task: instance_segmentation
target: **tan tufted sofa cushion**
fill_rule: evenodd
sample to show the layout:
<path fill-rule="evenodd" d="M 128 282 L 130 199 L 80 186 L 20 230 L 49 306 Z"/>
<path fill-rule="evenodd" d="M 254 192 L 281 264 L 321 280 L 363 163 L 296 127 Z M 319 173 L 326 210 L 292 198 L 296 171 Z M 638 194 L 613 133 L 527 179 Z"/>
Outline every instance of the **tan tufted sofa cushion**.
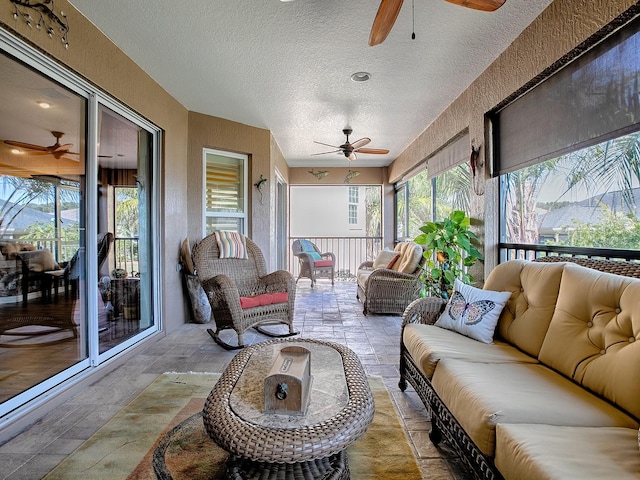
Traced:
<path fill-rule="evenodd" d="M 608 399 L 636 417 L 640 418 L 640 342 L 640 311 L 639 305 L 640 293 L 640 280 L 601 272 L 571 264 L 565 264 L 556 307 L 539 355 L 540 361 L 594 392 Z"/>
<path fill-rule="evenodd" d="M 393 265 L 392 269 L 399 272 L 409 274 L 414 273 L 418 266 L 423 254 L 423 250 L 421 246 L 414 242 L 408 241 L 398 243 L 393 250 L 399 252 L 400 256 Z"/>
<path fill-rule="evenodd" d="M 551 264 L 546 264 L 516 260 L 511 260 L 497 266 L 488 276 L 484 285 L 484 289 L 496 291 L 510 291 L 512 294 L 501 314 L 496 331 L 497 337 L 505 340 L 532 356 L 537 358 L 554 311 L 565 263 Z"/>

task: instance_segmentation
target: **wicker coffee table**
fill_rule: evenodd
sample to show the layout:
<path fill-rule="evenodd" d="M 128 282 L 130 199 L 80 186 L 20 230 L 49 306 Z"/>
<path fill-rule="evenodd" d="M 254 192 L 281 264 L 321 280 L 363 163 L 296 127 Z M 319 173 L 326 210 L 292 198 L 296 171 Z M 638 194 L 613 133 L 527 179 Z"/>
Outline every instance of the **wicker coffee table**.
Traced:
<path fill-rule="evenodd" d="M 374 401 L 362 365 L 354 352 L 340 344 L 313 340 L 285 339 L 262 342 L 246 348 L 236 355 L 210 393 L 203 409 L 204 425 L 210 437 L 221 447 L 231 453 L 227 465 L 227 478 L 236 479 L 300 479 L 349 479 L 349 471 L 345 449 L 363 435 L 372 422 L 374 414 Z M 293 345 L 301 346 L 311 351 L 311 367 L 312 383 L 311 398 L 306 416 L 263 413 L 264 399 L 264 380 L 281 348 Z"/>

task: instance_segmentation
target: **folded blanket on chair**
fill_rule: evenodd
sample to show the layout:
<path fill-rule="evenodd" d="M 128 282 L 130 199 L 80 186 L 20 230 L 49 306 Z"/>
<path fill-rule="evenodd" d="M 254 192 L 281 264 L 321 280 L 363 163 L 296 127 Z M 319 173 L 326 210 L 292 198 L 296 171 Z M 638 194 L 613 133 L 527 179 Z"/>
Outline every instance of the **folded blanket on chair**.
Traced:
<path fill-rule="evenodd" d="M 248 258 L 246 250 L 246 243 L 244 235 L 231 231 L 214 231 L 215 237 L 220 253 L 220 258 L 239 258 L 244 259 Z"/>

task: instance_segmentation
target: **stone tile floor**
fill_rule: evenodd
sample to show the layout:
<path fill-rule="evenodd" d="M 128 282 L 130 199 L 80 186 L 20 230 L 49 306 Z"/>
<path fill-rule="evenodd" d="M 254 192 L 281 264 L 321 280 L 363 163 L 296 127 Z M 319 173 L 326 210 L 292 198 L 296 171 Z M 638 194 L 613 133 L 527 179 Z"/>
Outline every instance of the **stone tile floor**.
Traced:
<path fill-rule="evenodd" d="M 54 411 L 48 414 L 22 433 L 0 446 L 0 478 L 13 480 L 41 478 L 72 452 L 153 381 L 157 375 L 169 371 L 222 372 L 235 353 L 226 351 L 212 341 L 206 330 L 210 325 L 185 324 L 133 358 Z M 399 341 L 401 318 L 396 316 L 363 315 L 361 304 L 355 299 L 356 285 L 350 282 L 337 282 L 333 288 L 327 280 L 320 280 L 313 289 L 307 280 L 301 280 L 298 286 L 295 317 L 295 327 L 302 338 L 313 338 L 342 343 L 348 346 L 358 354 L 368 374 L 381 376 L 393 399 L 421 469 L 423 479 L 444 480 L 462 480 L 467 478 L 456 459 L 445 445 L 437 449 L 428 438 L 430 427 L 427 412 L 411 386 L 403 394 L 397 386 L 398 377 Z M 269 338 L 251 330 L 245 336 L 245 343 L 249 344 Z M 234 338 L 233 331 L 227 331 L 222 337 L 231 343 Z"/>

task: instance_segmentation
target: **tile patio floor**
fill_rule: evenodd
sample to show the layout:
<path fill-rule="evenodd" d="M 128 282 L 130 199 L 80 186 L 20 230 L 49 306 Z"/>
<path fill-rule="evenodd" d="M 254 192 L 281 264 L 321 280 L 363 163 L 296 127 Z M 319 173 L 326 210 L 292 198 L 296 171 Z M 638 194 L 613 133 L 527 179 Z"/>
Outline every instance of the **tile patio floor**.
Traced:
<path fill-rule="evenodd" d="M 169 371 L 222 372 L 234 353 L 226 351 L 213 342 L 206 330 L 209 325 L 186 324 L 146 349 L 118 368 L 11 440 L 0 446 L 0 478 L 14 480 L 34 480 L 42 477 L 72 452 L 153 381 L 157 375 Z M 430 426 L 427 413 L 417 395 L 410 386 L 404 394 L 397 388 L 400 326 L 400 317 L 372 315 L 365 317 L 355 297 L 356 287 L 353 282 L 337 282 L 333 288 L 327 280 L 320 280 L 312 290 L 307 279 L 299 281 L 294 325 L 303 338 L 315 338 L 345 344 L 357 353 L 368 374 L 382 376 L 396 406 L 422 472 L 422 479 L 445 480 L 462 480 L 466 478 L 455 458 L 447 448 L 434 448 L 428 437 Z M 245 334 L 245 343 L 249 344 L 269 338 L 252 331 Z M 228 339 L 233 339 L 233 332 L 228 330 Z"/>

